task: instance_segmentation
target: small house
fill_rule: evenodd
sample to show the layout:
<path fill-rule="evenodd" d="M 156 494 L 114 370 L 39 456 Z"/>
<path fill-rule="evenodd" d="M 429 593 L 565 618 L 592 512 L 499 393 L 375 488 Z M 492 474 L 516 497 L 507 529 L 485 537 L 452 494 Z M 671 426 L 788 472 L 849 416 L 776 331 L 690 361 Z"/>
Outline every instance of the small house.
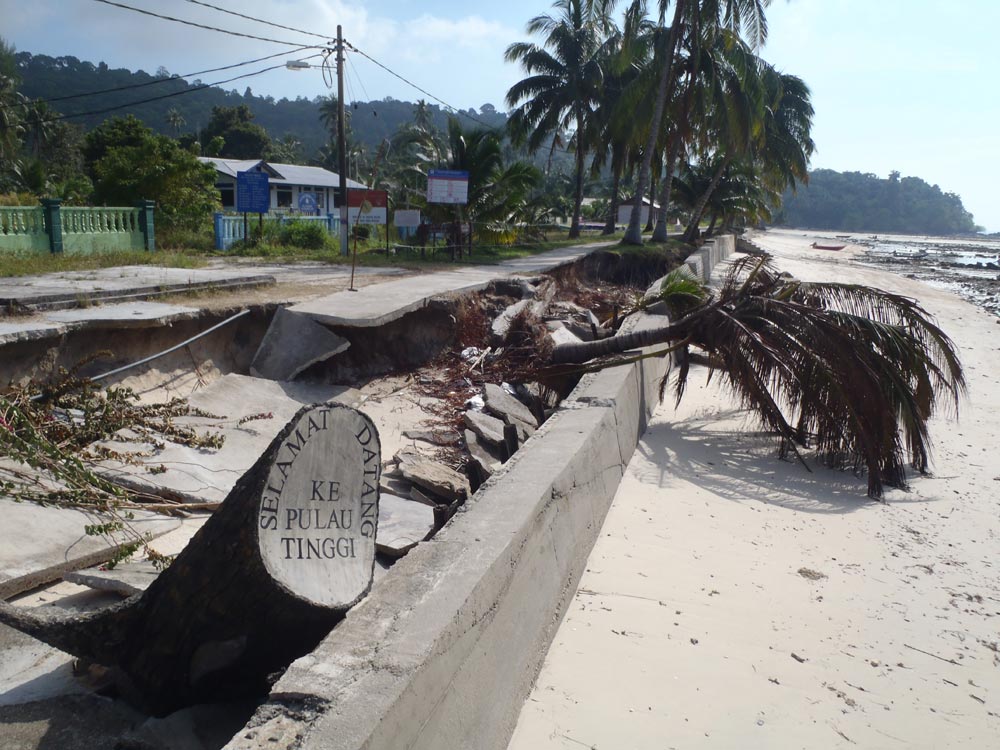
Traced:
<path fill-rule="evenodd" d="M 634 203 L 634 196 L 627 199 L 620 204 L 618 210 L 617 223 L 620 225 L 628 225 L 631 217 L 631 214 Z M 648 222 L 651 202 L 648 197 L 643 197 L 640 212 L 640 225 L 644 225 Z M 660 205 L 656 202 L 652 202 L 652 208 L 654 212 L 659 211 Z"/>
<path fill-rule="evenodd" d="M 335 191 L 340 185 L 339 175 L 323 168 L 288 164 L 273 163 L 260 159 L 242 160 L 212 157 L 199 157 L 200 161 L 212 165 L 217 173 L 216 187 L 219 189 L 223 210 L 235 211 L 237 172 L 265 172 L 269 178 L 271 212 L 292 214 L 321 215 L 333 212 Z M 367 189 L 366 185 L 347 178 L 347 189 Z"/>

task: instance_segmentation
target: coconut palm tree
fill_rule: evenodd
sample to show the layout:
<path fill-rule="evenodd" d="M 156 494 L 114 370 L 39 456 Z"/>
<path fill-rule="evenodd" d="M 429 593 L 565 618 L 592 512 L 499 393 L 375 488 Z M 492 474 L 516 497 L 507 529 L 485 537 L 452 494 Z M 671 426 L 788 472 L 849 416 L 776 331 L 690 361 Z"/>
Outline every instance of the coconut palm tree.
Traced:
<path fill-rule="evenodd" d="M 684 236 L 688 242 L 697 235 L 698 226 L 712 193 L 718 185 L 726 169 L 733 160 L 744 156 L 753 164 L 768 187 L 778 193 L 800 181 L 808 180 L 808 165 L 814 146 L 810 133 L 813 113 L 808 87 L 799 77 L 779 72 L 758 58 L 758 65 L 748 65 L 744 73 L 738 96 L 728 97 L 729 111 L 733 111 L 732 102 L 742 102 L 745 106 L 736 119 L 730 116 L 725 137 L 727 144 L 713 179 L 699 201 L 694 207 Z M 738 121 L 734 127 L 731 123 L 732 118 Z M 746 91 L 753 91 L 748 98 Z"/>
<path fill-rule="evenodd" d="M 171 107 L 166 113 L 166 120 L 173 130 L 175 137 L 179 136 L 182 128 L 186 125 L 186 120 L 180 111 L 175 107 Z"/>
<path fill-rule="evenodd" d="M 586 167 L 586 156 L 592 132 L 591 112 L 601 96 L 603 74 L 600 57 L 607 21 L 602 12 L 605 8 L 591 0 L 557 0 L 553 5 L 557 15 L 539 15 L 527 23 L 528 34 L 544 34 L 544 45 L 522 42 L 510 45 L 505 52 L 506 61 L 520 63 L 529 76 L 511 87 L 506 96 L 507 105 L 515 108 L 510 119 L 511 132 L 520 139 L 526 139 L 530 150 L 536 150 L 562 129 L 575 129 L 572 144 L 575 154 L 575 186 L 573 214 L 569 236 L 574 239 L 580 235 L 580 216 Z"/>
<path fill-rule="evenodd" d="M 666 35 L 659 80 L 654 95 L 654 109 L 644 156 L 636 181 L 636 195 L 641 197 L 648 186 L 653 154 L 660 135 L 667 104 L 673 97 L 676 80 L 675 69 L 679 62 L 679 50 L 683 40 L 687 39 L 689 44 L 711 39 L 713 30 L 727 29 L 736 34 L 745 34 L 752 47 L 763 45 L 767 32 L 765 10 L 771 0 L 674 0 L 673 19 L 669 27 L 665 26 L 670 0 L 659 0 L 659 24 L 666 29 Z M 638 199 L 633 207 L 628 229 L 623 242 L 630 244 L 641 244 L 640 217 L 640 203 Z"/>
<path fill-rule="evenodd" d="M 650 64 L 655 37 L 655 29 L 645 15 L 645 1 L 636 0 L 626 8 L 622 29 L 609 25 L 607 39 L 602 46 L 603 90 L 592 117 L 596 132 L 591 172 L 596 175 L 610 160 L 611 182 L 604 234 L 612 234 L 615 230 L 621 194 L 621 181 L 632 154 L 640 148 L 645 136 L 644 124 L 648 122 L 649 114 L 647 107 L 652 68 Z"/>
<path fill-rule="evenodd" d="M 575 362 L 669 341 L 673 345 L 657 354 L 672 352 L 678 357 L 676 396 L 682 398 L 694 347 L 703 351 L 712 374 L 721 374 L 742 403 L 782 440 L 782 451 L 798 454 L 797 446 L 814 447 L 829 465 L 868 469 L 868 496 L 881 497 L 884 486 L 905 487 L 905 459 L 921 474 L 928 469 L 928 421 L 943 396 L 956 407 L 966 385 L 954 344 L 916 301 L 890 292 L 857 285 L 801 282 L 778 273 L 766 257 L 750 256 L 733 264 L 720 290 L 714 292 L 677 270 L 667 277 L 659 294 L 671 310 L 672 323 L 661 328 L 625 334 L 593 342 L 557 346 L 552 353 L 552 362 Z M 620 359 L 596 367 L 621 363 Z"/>
<path fill-rule="evenodd" d="M 443 166 L 449 169 L 467 171 L 469 175 L 468 199 L 464 209 L 475 232 L 503 229 L 510 225 L 518 211 L 522 208 L 530 191 L 541 179 L 540 172 L 532 165 L 518 161 L 504 165 L 501 133 L 495 130 L 477 129 L 465 131 L 457 118 L 449 117 L 446 159 Z"/>
<path fill-rule="evenodd" d="M 17 79 L 0 74 L 0 190 L 4 191 L 13 189 L 18 181 L 21 171 L 20 153 L 22 145 L 22 138 L 25 130 L 24 115 L 28 103 L 26 98 L 17 90 Z"/>

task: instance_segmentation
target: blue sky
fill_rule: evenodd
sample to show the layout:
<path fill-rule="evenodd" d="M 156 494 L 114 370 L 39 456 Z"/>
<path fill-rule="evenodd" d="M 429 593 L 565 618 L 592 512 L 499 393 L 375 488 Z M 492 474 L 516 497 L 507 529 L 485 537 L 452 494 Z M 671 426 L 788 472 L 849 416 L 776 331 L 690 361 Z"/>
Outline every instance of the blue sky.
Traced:
<path fill-rule="evenodd" d="M 784 71 L 801 76 L 812 88 L 815 110 L 814 135 L 818 148 L 812 167 L 871 172 L 884 177 L 892 170 L 922 178 L 960 196 L 981 225 L 1000 232 L 1000 199 L 995 186 L 1000 159 L 1000 42 L 994 37 L 1000 25 L 1000 0 L 775 0 L 768 12 L 771 36 L 761 54 Z M 549 9 L 545 1 L 517 0 L 453 2 L 426 0 L 211 0 L 212 4 L 332 36 L 340 22 L 347 38 L 361 49 L 446 102 L 464 109 L 490 103 L 502 109 L 506 89 L 518 78 L 519 70 L 503 62 L 503 51 L 509 42 L 522 39 L 526 20 Z M 88 0 L 0 0 L 1 34 L 20 50 L 107 62 L 110 66 L 154 71 L 162 65 L 175 74 L 215 67 L 280 51 L 282 46 L 221 35 L 145 17 Z M 126 4 L 258 35 L 293 40 L 309 38 L 235 18 L 182 0 L 121 0 Z M 349 64 L 348 93 L 359 99 L 395 98 L 413 100 L 424 95 L 357 56 Z M 313 96 L 327 92 L 318 70 L 293 73 L 281 70 L 231 85 L 278 97 Z"/>

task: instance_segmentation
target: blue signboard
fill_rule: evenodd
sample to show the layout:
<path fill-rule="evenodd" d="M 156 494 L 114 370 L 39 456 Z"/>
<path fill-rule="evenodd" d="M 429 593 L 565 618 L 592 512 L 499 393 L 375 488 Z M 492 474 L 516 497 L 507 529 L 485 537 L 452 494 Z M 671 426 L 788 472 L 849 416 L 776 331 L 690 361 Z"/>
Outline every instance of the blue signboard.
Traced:
<path fill-rule="evenodd" d="M 236 211 L 242 213 L 267 213 L 270 208 L 270 200 L 269 179 L 267 174 L 263 172 L 238 172 L 236 187 Z"/>
<path fill-rule="evenodd" d="M 300 211 L 304 213 L 315 213 L 318 206 L 316 194 L 311 192 L 301 192 L 298 197 L 298 206 Z"/>

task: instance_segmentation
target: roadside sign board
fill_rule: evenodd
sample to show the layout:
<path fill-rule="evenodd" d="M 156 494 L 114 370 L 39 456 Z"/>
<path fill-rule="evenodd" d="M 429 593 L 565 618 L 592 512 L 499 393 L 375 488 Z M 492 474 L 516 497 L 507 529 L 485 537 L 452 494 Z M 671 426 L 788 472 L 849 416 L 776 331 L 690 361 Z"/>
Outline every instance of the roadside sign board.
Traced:
<path fill-rule="evenodd" d="M 316 212 L 318 204 L 316 194 L 311 192 L 300 192 L 298 198 L 298 207 L 301 212 L 312 214 Z"/>
<path fill-rule="evenodd" d="M 270 200 L 269 179 L 267 174 L 263 172 L 237 172 L 236 195 L 236 211 L 240 213 L 267 213 L 270 208 Z"/>
<path fill-rule="evenodd" d="M 469 172 L 456 170 L 430 170 L 428 174 L 427 193 L 427 203 L 448 204 L 466 204 L 468 200 L 468 192 Z"/>
<path fill-rule="evenodd" d="M 394 212 L 394 225 L 398 228 L 411 228 L 418 227 L 421 222 L 420 210 L 412 209 L 414 210 L 398 210 Z"/>
<path fill-rule="evenodd" d="M 359 190 L 349 189 L 348 194 L 348 220 L 350 225 L 362 224 L 375 225 L 387 225 L 387 212 L 388 196 L 386 191 L 372 190 Z"/>

